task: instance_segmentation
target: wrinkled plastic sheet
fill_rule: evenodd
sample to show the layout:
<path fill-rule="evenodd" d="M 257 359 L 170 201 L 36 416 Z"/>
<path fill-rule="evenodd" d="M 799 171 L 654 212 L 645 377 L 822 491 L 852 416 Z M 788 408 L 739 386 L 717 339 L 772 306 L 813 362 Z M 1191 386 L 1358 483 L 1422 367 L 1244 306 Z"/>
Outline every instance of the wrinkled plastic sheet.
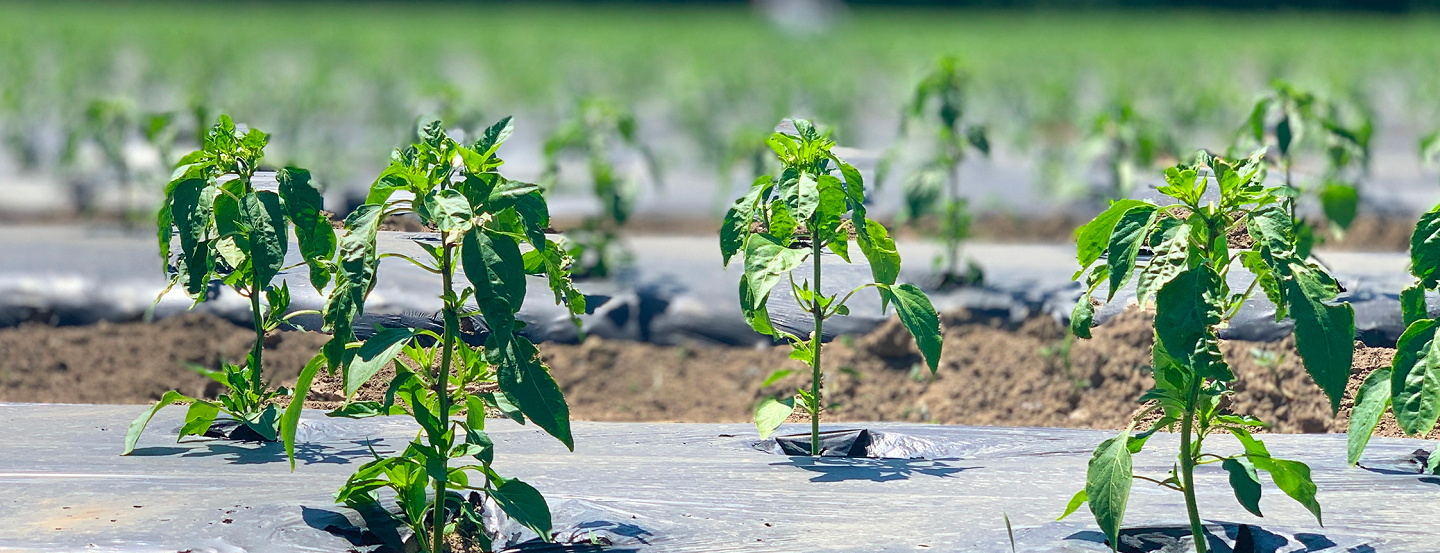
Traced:
<path fill-rule="evenodd" d="M 496 444 L 498 471 L 529 482 L 544 493 L 554 512 L 555 530 L 569 541 L 612 543 L 611 551 L 715 552 L 720 551 L 1010 551 L 1005 516 L 1012 522 L 1017 551 L 1102 552 L 1104 539 L 1085 509 L 1061 522 L 1054 520 L 1083 481 L 1092 449 L 1114 431 L 961 427 L 888 423 L 823 425 L 824 430 L 864 427 L 878 433 L 877 442 L 905 437 L 904 458 L 807 458 L 768 453 L 749 424 L 574 423 L 574 453 L 533 427 L 492 419 L 488 429 Z M 298 465 L 291 473 L 280 445 L 191 438 L 174 442 L 184 409 L 169 408 L 157 416 L 132 457 L 118 457 L 126 427 L 144 406 L 0 404 L 0 529 L 0 549 L 39 551 L 181 551 L 248 552 L 376 550 L 366 537 L 385 532 L 384 526 L 333 502 L 333 492 L 371 452 L 394 453 L 416 436 L 417 428 L 400 417 L 359 420 L 331 419 L 308 412 L 299 434 Z M 1433 522 L 1440 514 L 1440 477 L 1419 475 L 1414 453 L 1435 443 L 1402 439 L 1373 439 L 1360 468 L 1345 467 L 1345 435 L 1267 435 L 1270 452 L 1309 463 L 1319 490 L 1325 526 L 1267 482 L 1261 505 L 1265 518 L 1252 517 L 1234 500 L 1223 470 L 1210 464 L 1197 470 L 1199 501 L 1215 551 L 1229 551 L 1242 539 L 1264 552 L 1434 552 L 1440 536 Z M 1132 551 L 1184 551 L 1190 538 L 1180 495 L 1137 481 L 1132 493 L 1122 539 Z M 1161 478 L 1173 464 L 1176 436 L 1161 433 L 1133 460 L 1138 474 Z M 1206 442 L 1210 450 L 1221 454 L 1241 451 L 1234 439 L 1219 434 Z M 808 425 L 785 425 L 781 433 L 808 432 Z"/>
<path fill-rule="evenodd" d="M 742 271 L 740 262 L 721 269 L 717 241 L 712 237 L 647 237 L 630 239 L 636 264 L 611 279 L 576 283 L 587 298 L 588 310 L 578 327 L 554 299 L 543 278 L 531 277 L 519 318 L 528 325 L 521 331 L 535 341 L 577 342 L 583 335 L 664 344 L 756 345 L 770 343 L 770 338 L 752 331 L 741 315 L 736 288 Z M 0 235 L 0 327 L 35 320 L 64 326 L 140 319 L 166 284 L 153 236 L 75 227 L 16 227 Z M 975 314 L 1016 323 L 1040 313 L 1065 323 L 1082 288 L 1070 279 L 1075 268 L 1073 245 L 970 244 L 964 252 L 986 271 L 984 286 L 928 292 L 938 310 L 963 307 Z M 1341 299 L 1352 302 L 1357 314 L 1357 337 L 1370 345 L 1393 345 L 1403 329 L 1397 295 L 1409 282 L 1405 254 L 1324 254 L 1324 258 L 1347 288 Z M 391 257 L 381 261 L 378 282 L 356 327 L 363 339 L 378 325 L 441 329 L 438 277 Z M 172 316 L 194 308 L 249 326 L 249 301 L 217 283 L 209 290 L 209 300 L 196 305 L 180 291 L 171 291 L 154 307 L 154 317 Z M 1274 320 L 1274 307 L 1262 293 L 1255 294 L 1220 337 L 1269 342 L 1290 334 L 1291 322 Z M 851 314 L 827 320 L 825 337 L 866 334 L 885 321 L 876 292 L 866 288 L 850 300 Z M 870 272 L 861 256 L 849 264 L 831 254 L 822 255 L 825 294 L 843 293 L 870 280 Z M 810 317 L 788 294 L 773 294 L 769 305 L 773 324 L 803 337 L 814 327 Z M 899 244 L 906 261 L 901 281 L 924 282 L 931 276 L 928 262 L 939 250 L 921 241 Z M 278 275 L 292 290 L 292 309 L 320 309 L 324 298 L 308 284 L 308 271 L 301 265 Z M 418 242 L 435 242 L 434 233 L 381 232 L 379 249 L 424 257 Z M 1135 302 L 1133 290 L 1124 290 L 1095 314 L 1100 324 Z M 468 342 L 483 343 L 485 323 L 475 316 L 462 326 Z M 1241 268 L 1232 267 L 1230 286 L 1242 290 L 1252 277 Z M 299 326 L 316 331 L 323 323 L 317 315 L 293 318 Z M 287 265 L 299 264 L 298 248 L 292 245 Z M 808 263 L 797 270 L 797 275 L 809 275 Z M 1432 312 L 1440 312 L 1432 296 Z"/>

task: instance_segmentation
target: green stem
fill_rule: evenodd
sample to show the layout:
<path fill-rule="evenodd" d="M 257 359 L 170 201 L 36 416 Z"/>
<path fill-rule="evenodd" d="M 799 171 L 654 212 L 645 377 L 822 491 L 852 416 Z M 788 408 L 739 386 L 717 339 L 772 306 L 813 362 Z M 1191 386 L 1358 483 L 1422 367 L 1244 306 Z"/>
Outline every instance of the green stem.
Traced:
<path fill-rule="evenodd" d="M 954 156 L 949 170 L 948 188 L 951 204 L 947 207 L 945 216 L 949 219 L 949 228 L 945 238 L 947 242 L 948 249 L 947 268 L 943 278 L 948 280 L 958 275 L 958 260 L 960 244 L 960 219 L 962 215 L 959 205 L 960 199 L 959 168 L 960 157 L 958 151 Z"/>
<path fill-rule="evenodd" d="M 259 297 L 261 293 L 262 283 L 255 282 L 251 287 L 250 296 L 254 327 L 256 338 L 252 350 L 253 364 L 249 367 L 251 386 L 257 396 L 263 392 L 263 386 L 261 382 L 262 370 L 261 372 L 264 335 L 264 318 L 261 310 Z M 252 281 L 258 281 L 258 268 L 253 268 L 254 264 L 252 262 Z"/>
<path fill-rule="evenodd" d="M 1205 540 L 1203 527 L 1198 511 L 1193 477 L 1195 461 L 1192 449 L 1191 437 L 1195 415 L 1195 404 L 1197 400 L 1201 378 L 1197 374 L 1191 381 L 1188 392 L 1187 408 L 1182 420 L 1180 452 L 1179 457 L 1184 497 L 1195 547 L 1196 553 L 1207 553 L 1208 545 Z"/>
<path fill-rule="evenodd" d="M 444 324 L 442 355 L 439 370 L 433 384 L 437 401 L 438 415 L 442 431 L 449 428 L 449 410 L 448 383 L 455 332 L 458 328 L 458 306 L 451 302 L 454 271 L 452 260 L 453 245 L 447 241 L 443 246 L 442 271 L 443 291 L 446 299 L 443 312 Z M 445 524 L 447 481 L 438 478 L 435 482 L 435 507 L 433 513 L 433 531 L 430 545 L 433 553 L 441 553 L 445 550 L 444 533 Z M 444 435 L 431 437 L 431 444 L 441 443 Z M 447 455 L 449 447 L 448 442 L 440 455 Z"/>
<path fill-rule="evenodd" d="M 821 361 L 821 354 L 823 323 L 823 314 L 819 298 L 822 294 L 821 287 L 821 244 L 818 234 L 812 230 L 812 257 L 814 280 L 814 287 L 811 305 L 814 319 L 814 335 L 812 341 L 813 361 L 812 365 L 811 446 L 811 454 L 816 457 L 820 456 L 819 424 L 821 399 L 821 380 L 822 376 Z M 812 224 L 812 229 L 817 227 Z"/>

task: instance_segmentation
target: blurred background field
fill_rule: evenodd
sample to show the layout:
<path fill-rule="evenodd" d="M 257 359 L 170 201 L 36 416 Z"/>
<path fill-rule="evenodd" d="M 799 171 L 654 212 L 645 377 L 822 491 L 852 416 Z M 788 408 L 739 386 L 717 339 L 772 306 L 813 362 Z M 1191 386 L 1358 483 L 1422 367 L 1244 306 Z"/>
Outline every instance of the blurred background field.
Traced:
<path fill-rule="evenodd" d="M 963 191 L 976 211 L 1027 216 L 1067 210 L 1082 218 L 1100 207 L 1113 143 L 1102 122 L 1127 110 L 1156 130 L 1157 167 L 1202 147 L 1221 152 L 1234 142 L 1255 99 L 1278 77 L 1319 94 L 1351 121 L 1373 120 L 1372 158 L 1359 184 L 1363 213 L 1416 215 L 1437 198 L 1437 176 L 1421 164 L 1417 143 L 1440 122 L 1440 18 L 1426 11 L 1183 10 L 954 9 L 933 5 L 847 5 L 837 2 L 550 4 L 508 3 L 116 3 L 20 2 L 0 4 L 0 214 L 7 218 L 102 217 L 153 211 L 173 160 L 196 145 L 198 131 L 222 112 L 272 134 L 266 162 L 312 169 L 337 212 L 357 203 L 394 148 L 408 142 L 418 121 L 439 117 L 455 130 L 477 130 L 504 115 L 516 115 L 517 133 L 506 149 L 508 175 L 524 180 L 546 180 L 545 143 L 586 101 L 598 100 L 634 114 L 639 142 L 655 153 L 657 176 L 634 151 L 616 153 L 617 169 L 637 182 L 635 220 L 701 232 L 716 226 L 715 215 L 754 177 L 764 135 L 784 116 L 806 116 L 834 129 L 838 141 L 867 176 L 896 144 L 901 115 L 915 82 L 943 55 L 957 56 L 970 75 L 965 117 L 988 127 L 993 154 L 962 166 Z M 564 159 L 549 181 L 553 208 L 561 221 L 594 211 L 581 160 Z M 882 180 L 876 209 L 883 214 L 899 210 L 906 160 L 901 154 Z M 1295 166 L 1299 178 L 1321 174 L 1323 145 L 1314 139 Z M 1156 170 L 1137 170 L 1141 185 L 1157 181 Z"/>

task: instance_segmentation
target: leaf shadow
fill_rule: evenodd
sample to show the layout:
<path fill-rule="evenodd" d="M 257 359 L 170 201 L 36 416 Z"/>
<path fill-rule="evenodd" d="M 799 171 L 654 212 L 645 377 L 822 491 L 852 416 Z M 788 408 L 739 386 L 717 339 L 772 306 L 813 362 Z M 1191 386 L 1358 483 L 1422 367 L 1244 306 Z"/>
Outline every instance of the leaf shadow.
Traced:
<path fill-rule="evenodd" d="M 146 457 L 175 455 L 182 454 L 191 451 L 191 448 L 158 446 L 153 446 L 149 447 L 137 447 L 128 455 L 134 457 Z"/>
<path fill-rule="evenodd" d="M 283 444 L 276 442 L 266 442 L 247 447 L 234 445 L 227 443 L 204 443 L 204 449 L 193 449 L 183 450 L 182 457 L 198 457 L 229 456 L 226 460 L 231 464 L 247 465 L 288 462 Z M 371 448 L 381 443 L 383 439 L 355 440 L 348 442 L 355 447 L 340 449 L 323 444 L 307 443 L 297 444 L 295 448 L 295 459 L 302 464 L 348 464 L 358 458 L 368 459 L 373 457 Z M 390 453 L 388 449 L 377 449 L 375 453 Z"/>
<path fill-rule="evenodd" d="M 1334 541 L 1321 534 L 1309 533 L 1298 533 L 1288 536 L 1253 525 L 1224 522 L 1212 522 L 1205 525 L 1204 530 L 1209 550 L 1215 553 L 1278 553 L 1284 551 L 1323 551 L 1338 546 Z M 1167 525 L 1126 528 L 1120 531 L 1118 552 L 1123 553 L 1151 553 L 1191 549 L 1191 529 L 1187 526 Z M 1086 530 L 1069 535 L 1062 539 L 1084 541 L 1109 546 L 1108 540 L 1102 531 Z M 1346 550 L 1355 553 L 1373 553 L 1374 549 L 1366 544 Z"/>
<path fill-rule="evenodd" d="M 927 476 L 947 478 L 962 471 L 981 468 L 952 466 L 943 460 L 824 457 L 792 456 L 783 462 L 771 463 L 771 466 L 790 466 L 820 474 L 810 479 L 811 482 L 834 482 L 864 480 L 875 482 L 885 482 L 908 479 L 917 476 Z"/>

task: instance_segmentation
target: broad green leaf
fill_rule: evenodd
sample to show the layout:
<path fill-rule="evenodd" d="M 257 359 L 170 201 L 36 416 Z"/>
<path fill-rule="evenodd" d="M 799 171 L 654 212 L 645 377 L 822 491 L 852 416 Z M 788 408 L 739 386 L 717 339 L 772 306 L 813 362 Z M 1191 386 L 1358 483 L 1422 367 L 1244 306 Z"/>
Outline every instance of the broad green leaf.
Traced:
<path fill-rule="evenodd" d="M 426 195 L 422 204 L 423 214 L 430 222 L 434 223 L 441 234 L 462 233 L 468 231 L 473 225 L 473 220 L 474 215 L 467 199 L 459 190 L 452 188 L 436 188 Z"/>
<path fill-rule="evenodd" d="M 781 198 L 777 198 L 770 203 L 770 215 L 768 223 L 767 233 L 779 239 L 784 243 L 789 244 L 799 224 L 792 214 L 785 201 Z"/>
<path fill-rule="evenodd" d="M 1239 503 L 1248 511 L 1257 516 L 1263 516 L 1259 506 L 1262 491 L 1260 481 L 1254 465 L 1247 459 L 1243 457 L 1228 459 L 1222 462 L 1222 466 L 1229 474 L 1229 482 Z"/>
<path fill-rule="evenodd" d="M 1119 545 L 1118 535 L 1121 528 L 1133 481 L 1132 458 L 1128 448 L 1129 432 L 1128 427 L 1124 432 L 1101 443 L 1096 449 L 1088 465 L 1085 491 L 1090 510 L 1111 544 L 1113 550 Z"/>
<path fill-rule="evenodd" d="M 808 251 L 788 249 L 774 237 L 767 234 L 751 234 L 746 246 L 745 261 L 745 278 L 754 300 L 762 303 L 772 288 L 803 262 L 807 255 Z"/>
<path fill-rule="evenodd" d="M 801 174 L 796 185 L 796 195 L 794 214 L 799 221 L 811 221 L 820 203 L 819 186 L 816 176 L 806 172 Z"/>
<path fill-rule="evenodd" d="M 763 399 L 756 409 L 754 419 L 757 429 L 762 439 L 768 438 L 793 412 L 795 408 L 795 398 L 791 396 L 784 399 L 769 397 Z"/>
<path fill-rule="evenodd" d="M 1111 241 L 1112 232 L 1120 218 L 1131 209 L 1149 204 L 1138 200 L 1124 199 L 1114 202 L 1103 212 L 1090 222 L 1076 229 L 1077 249 L 1077 259 L 1083 270 L 1100 258 Z"/>
<path fill-rule="evenodd" d="M 1072 496 L 1064 511 L 1056 520 L 1062 520 L 1072 514 L 1088 500 L 1086 489 L 1082 489 Z"/>
<path fill-rule="evenodd" d="M 1289 268 L 1289 278 L 1280 279 L 1291 317 L 1295 322 L 1296 348 L 1307 371 L 1330 400 L 1332 411 L 1337 412 L 1348 382 L 1353 359 L 1355 329 L 1354 310 L 1349 303 L 1334 304 L 1337 290 L 1333 280 L 1319 271 L 1292 258 L 1285 262 Z"/>
<path fill-rule="evenodd" d="M 890 285 L 894 284 L 899 275 L 901 260 L 894 241 L 888 235 L 888 231 L 878 221 L 866 219 L 863 230 L 857 228 L 857 243 L 868 261 L 873 278 L 877 283 Z"/>
<path fill-rule="evenodd" d="M 1395 416 L 1402 430 L 1410 435 L 1428 433 L 1435 425 L 1440 412 L 1440 340 L 1436 340 L 1437 321 L 1433 319 L 1422 319 L 1410 325 L 1398 340 L 1392 367 L 1390 396 Z"/>
<path fill-rule="evenodd" d="M 1139 250 L 1156 218 L 1158 212 L 1154 206 L 1146 204 L 1138 206 L 1126 211 L 1116 222 L 1107 247 L 1109 253 L 1108 264 L 1110 268 L 1108 299 L 1113 299 L 1115 295 L 1130 279 Z"/>
<path fill-rule="evenodd" d="M 159 401 L 144 412 L 131 423 L 127 431 L 124 447 L 121 455 L 128 455 L 133 451 L 140 436 L 148 423 L 159 410 L 178 401 L 194 401 L 190 398 L 174 390 L 165 392 Z"/>
<path fill-rule="evenodd" d="M 211 402 L 197 400 L 190 405 L 185 416 L 185 420 L 179 432 L 177 439 L 192 435 L 203 436 L 211 427 L 219 412 L 219 405 Z"/>
<path fill-rule="evenodd" d="M 1320 506 L 1316 498 L 1317 487 L 1312 481 L 1310 468 L 1302 462 L 1270 458 L 1258 459 L 1252 456 L 1250 460 L 1256 467 L 1269 472 L 1273 481 L 1287 495 L 1305 507 L 1314 515 L 1319 523 L 1323 525 L 1323 520 Z"/>
<path fill-rule="evenodd" d="M 1288 307 L 1275 276 L 1274 272 L 1266 262 L 1264 254 L 1260 251 L 1249 250 L 1240 252 L 1239 257 L 1243 266 L 1253 274 L 1258 281 L 1258 285 L 1275 307 L 1275 321 L 1278 322 L 1288 317 Z M 1242 301 L 1249 298 L 1241 298 Z"/>
<path fill-rule="evenodd" d="M 1251 212 L 1247 215 L 1246 222 L 1247 231 L 1254 241 L 1278 254 L 1292 250 L 1290 243 L 1290 236 L 1294 225 L 1290 216 L 1283 207 L 1276 205 L 1270 205 Z"/>
<path fill-rule="evenodd" d="M 311 284 L 318 290 L 323 289 L 329 283 L 331 276 L 325 262 L 335 255 L 337 244 L 336 234 L 326 217 L 322 214 L 323 200 L 319 192 L 311 183 L 310 173 L 303 169 L 288 167 L 277 172 L 277 179 L 286 214 L 295 227 L 296 236 L 302 255 L 308 266 Z"/>
<path fill-rule="evenodd" d="M 498 177 L 498 182 L 491 190 L 482 211 L 489 213 L 497 213 L 513 206 L 523 198 L 530 195 L 543 193 L 542 188 L 536 184 L 510 180 L 503 177 Z"/>
<path fill-rule="evenodd" d="M 478 225 L 467 232 L 461 250 L 461 261 L 466 276 L 475 287 L 476 299 L 500 298 L 517 307 L 524 302 L 526 284 L 523 258 L 514 239 L 508 236 L 489 232 Z"/>
<path fill-rule="evenodd" d="M 1144 307 L 1149 304 L 1156 292 L 1178 274 L 1194 264 L 1190 244 L 1190 234 L 1188 225 L 1181 225 L 1171 237 L 1164 240 L 1155 248 L 1153 256 L 1149 264 L 1137 277 L 1136 292 L 1137 302 Z"/>
<path fill-rule="evenodd" d="M 292 471 L 295 467 L 294 457 L 295 443 L 295 436 L 298 429 L 300 417 L 309 389 L 318 370 L 324 366 L 325 358 L 323 354 L 317 354 L 307 363 L 298 376 L 291 400 L 282 415 L 280 423 L 281 436 Z"/>
<path fill-rule="evenodd" d="M 942 338 L 938 315 L 926 295 L 918 288 L 910 284 L 903 284 L 885 289 L 891 296 L 901 321 L 914 337 L 932 373 L 937 372 L 942 350 Z"/>
<path fill-rule="evenodd" d="M 1343 229 L 1347 229 L 1356 217 L 1359 200 L 1358 191 L 1355 186 L 1343 183 L 1329 182 L 1322 187 L 1319 194 L 1323 210 L 1328 220 Z"/>
<path fill-rule="evenodd" d="M 187 293 L 192 297 L 198 297 L 204 292 L 209 283 L 209 276 L 213 263 L 208 242 L 211 238 L 210 230 L 213 223 L 213 213 L 209 205 L 202 201 L 202 194 L 208 184 L 204 178 L 188 178 L 175 185 L 172 192 L 170 210 L 179 233 L 182 259 L 187 270 L 185 281 Z"/>
<path fill-rule="evenodd" d="M 542 193 L 537 191 L 516 198 L 513 208 L 520 219 L 527 240 L 537 249 L 544 249 L 548 243 L 544 233 L 550 228 L 550 216 L 547 204 Z"/>
<path fill-rule="evenodd" d="M 486 343 L 486 354 L 491 365 L 496 367 L 498 383 L 502 392 L 515 403 L 526 416 L 573 451 L 574 443 L 570 428 L 569 411 L 561 391 L 546 367 L 540 360 L 538 351 L 526 338 L 513 335 L 504 335 L 492 331 Z"/>
<path fill-rule="evenodd" d="M 484 130 L 472 149 L 483 156 L 493 156 L 499 146 L 503 144 L 513 132 L 513 117 L 507 116 Z"/>
<path fill-rule="evenodd" d="M 722 256 L 722 266 L 728 267 L 729 262 L 744 246 L 750 231 L 756 205 L 761 194 L 771 186 L 771 177 L 763 176 L 756 179 L 751 188 L 745 195 L 735 201 L 726 213 L 720 231 L 720 244 Z"/>
<path fill-rule="evenodd" d="M 1347 437 L 1347 462 L 1350 467 L 1356 465 L 1384 412 L 1391 407 L 1391 381 L 1392 369 L 1382 368 L 1372 372 L 1366 378 L 1357 391 L 1349 421 Z"/>
<path fill-rule="evenodd" d="M 249 256 L 252 266 L 256 273 L 254 286 L 258 289 L 265 289 L 283 266 L 288 245 L 288 232 L 278 194 L 267 191 L 258 191 L 242 197 L 242 208 L 246 222 L 250 227 L 247 237 L 249 245 Z"/>
<path fill-rule="evenodd" d="M 1221 321 L 1220 302 L 1215 296 L 1221 285 L 1220 278 L 1209 265 L 1200 265 L 1178 274 L 1156 294 L 1156 312 L 1154 326 L 1158 344 L 1183 367 L 1187 367 L 1197 375 L 1227 381 L 1234 379 L 1218 350 L 1218 342 L 1213 327 Z"/>
<path fill-rule="evenodd" d="M 280 414 L 276 404 L 268 404 L 263 410 L 241 420 L 245 425 L 258 434 L 267 441 L 275 441 L 278 436 Z"/>
<path fill-rule="evenodd" d="M 1440 285 L 1440 204 L 1430 211 L 1422 215 L 1412 234 L 1410 246 L 1411 262 L 1411 273 L 1420 280 L 1420 286 L 1426 289 L 1433 289 Z"/>
<path fill-rule="evenodd" d="M 819 178 L 818 205 L 813 219 L 815 228 L 810 229 L 812 235 L 825 244 L 831 244 L 838 240 L 848 240 L 848 236 L 843 235 L 842 225 L 844 216 L 847 211 L 847 204 L 845 192 L 841 183 L 835 176 L 825 175 Z"/>
<path fill-rule="evenodd" d="M 1094 310 L 1090 293 L 1088 291 L 1080 297 L 1072 310 L 1070 322 L 1070 330 L 1073 335 L 1079 338 L 1088 339 L 1092 338 L 1091 328 L 1093 324 Z"/>
<path fill-rule="evenodd" d="M 535 488 L 517 479 L 505 480 L 489 492 L 501 509 L 515 521 L 535 532 L 544 541 L 549 542 L 551 538 L 552 519 L 550 510 L 543 497 Z"/>
<path fill-rule="evenodd" d="M 1428 318 L 1428 308 L 1425 297 L 1425 289 L 1417 284 L 1403 289 L 1399 297 L 1404 327 L 1408 327 L 1417 320 Z"/>
<path fill-rule="evenodd" d="M 344 376 L 344 385 L 345 399 L 347 400 L 385 366 L 390 364 L 415 335 L 414 330 L 407 328 L 385 328 L 377 332 L 364 342 L 356 353 L 348 371 Z"/>
<path fill-rule="evenodd" d="M 547 240 L 544 250 L 537 249 L 527 252 L 522 256 L 526 274 L 545 274 L 550 288 L 554 294 L 556 304 L 567 307 L 572 316 L 577 316 L 586 312 L 586 303 L 584 295 L 574 287 L 568 272 L 572 260 L 559 244 Z"/>

